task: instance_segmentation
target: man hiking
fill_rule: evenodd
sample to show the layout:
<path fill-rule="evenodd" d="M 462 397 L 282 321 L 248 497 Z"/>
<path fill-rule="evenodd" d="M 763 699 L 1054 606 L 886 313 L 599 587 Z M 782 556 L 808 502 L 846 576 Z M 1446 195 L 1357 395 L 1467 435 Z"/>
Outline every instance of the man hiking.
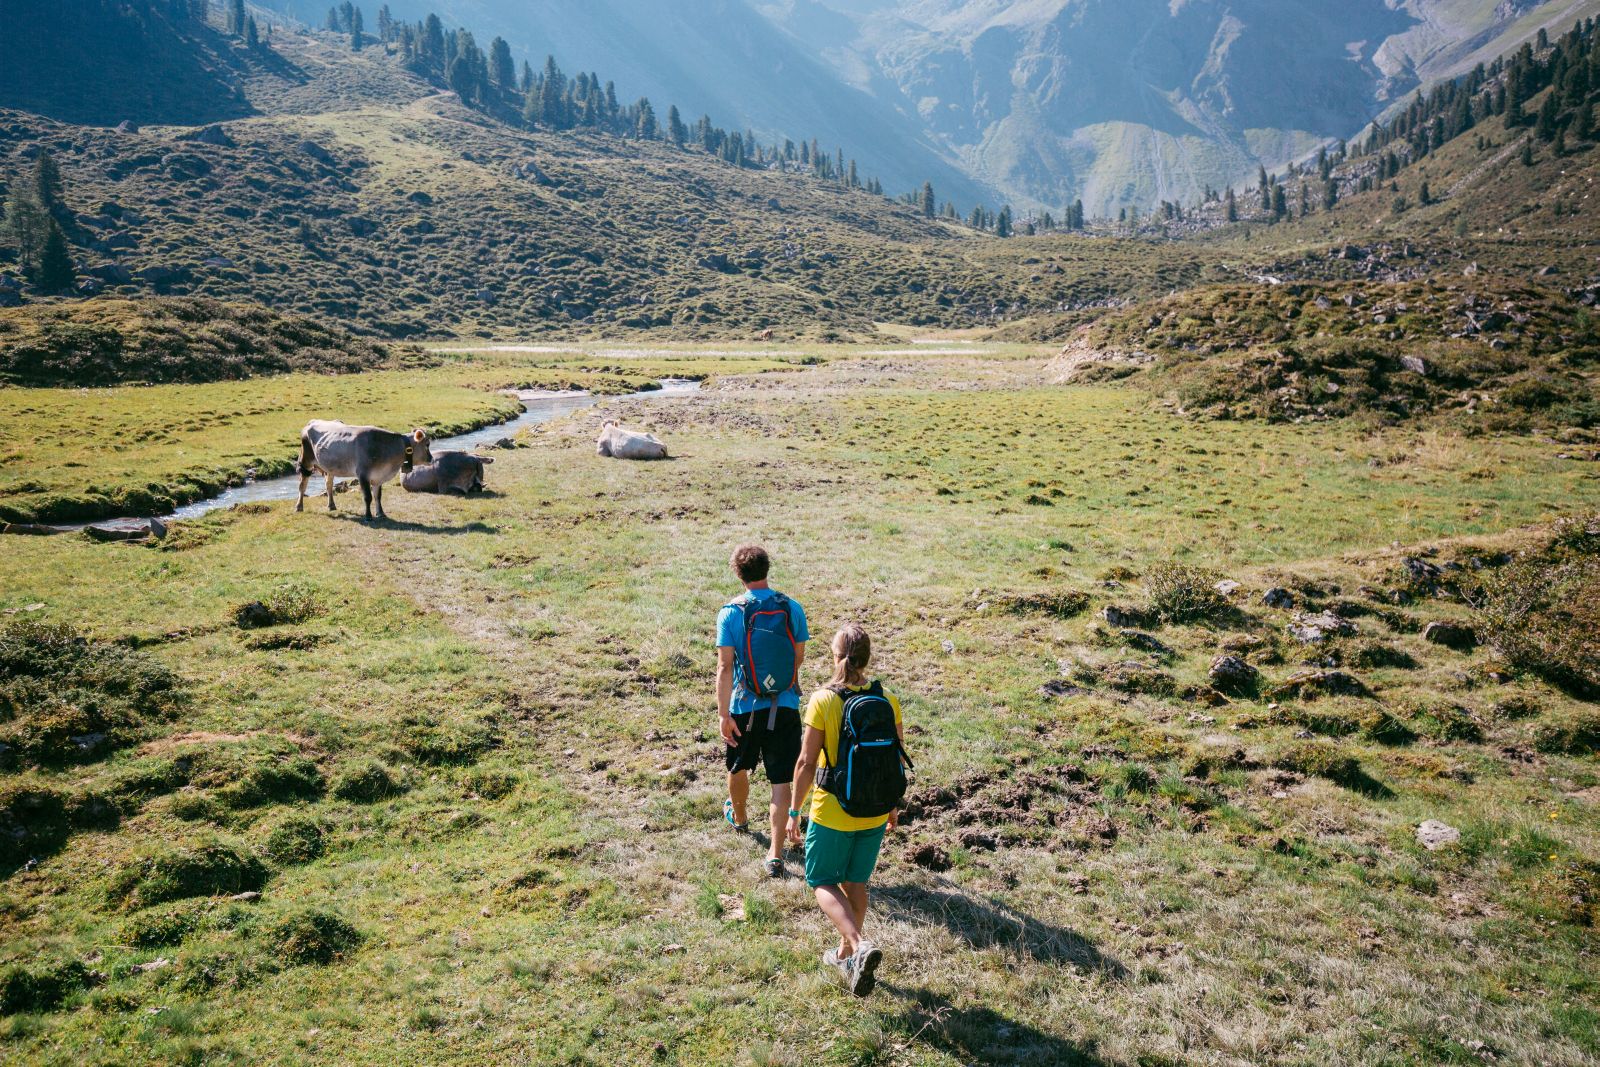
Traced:
<path fill-rule="evenodd" d="M 809 637 L 805 613 L 799 603 L 772 589 L 768 582 L 770 559 L 765 549 L 758 545 L 743 545 L 735 550 L 730 561 L 746 592 L 723 607 L 718 615 L 716 693 L 720 733 L 725 743 L 728 793 L 723 818 L 739 832 L 748 831 L 747 805 L 750 789 L 749 773 L 760 764 L 772 786 L 769 814 L 771 836 L 766 871 L 772 877 L 782 877 L 785 821 L 791 802 L 791 782 L 800 752 L 799 675 Z"/>
<path fill-rule="evenodd" d="M 911 762 L 904 751 L 900 701 L 865 674 L 871 657 L 871 638 L 861 626 L 852 624 L 841 629 L 831 642 L 834 670 L 828 685 L 813 692 L 807 705 L 801 758 L 795 769 L 794 787 L 800 797 L 811 791 L 810 820 L 805 836 L 805 875 L 820 907 L 839 933 L 839 945 L 822 954 L 823 963 L 839 972 L 848 991 L 860 997 L 872 992 L 883 952 L 862 934 L 868 907 L 868 887 L 886 831 L 896 825 Z M 790 841 L 800 842 L 800 811 L 790 810 L 786 830 Z"/>

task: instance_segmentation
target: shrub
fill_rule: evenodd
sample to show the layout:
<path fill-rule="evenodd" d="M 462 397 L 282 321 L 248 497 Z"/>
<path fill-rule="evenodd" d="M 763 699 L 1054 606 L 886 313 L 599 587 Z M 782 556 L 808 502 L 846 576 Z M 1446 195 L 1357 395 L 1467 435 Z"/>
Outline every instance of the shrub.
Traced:
<path fill-rule="evenodd" d="M 32 858 L 52 854 L 64 844 L 70 831 L 66 796 L 55 790 L 22 786 L 11 786 L 0 790 L 0 870 L 14 868 Z"/>
<path fill-rule="evenodd" d="M 389 769 L 379 762 L 369 760 L 341 771 L 335 779 L 332 792 L 339 799 L 361 803 L 368 803 L 396 795 L 404 790 L 390 773 Z"/>
<path fill-rule="evenodd" d="M 467 776 L 465 784 L 468 791 L 486 800 L 500 800 L 514 792 L 520 782 L 520 777 L 513 772 L 492 770 L 477 770 Z"/>
<path fill-rule="evenodd" d="M 51 1011 L 58 1007 L 73 993 L 93 984 L 94 975 L 80 962 L 73 960 L 48 965 L 35 969 L 13 967 L 0 974 L 0 1016 Z"/>
<path fill-rule="evenodd" d="M 234 809 L 245 809 L 269 804 L 320 798 L 325 788 L 323 775 L 314 762 L 302 757 L 273 756 L 250 761 L 238 777 L 217 792 L 216 799 L 225 806 Z"/>
<path fill-rule="evenodd" d="M 1365 773 L 1357 759 L 1343 752 L 1335 745 L 1320 740 L 1295 743 L 1279 751 L 1272 761 L 1273 766 L 1324 779 L 1360 792 L 1383 794 L 1386 790 Z"/>
<path fill-rule="evenodd" d="M 267 870 L 257 857 L 226 843 L 209 842 L 193 846 L 164 849 L 124 863 L 113 876 L 108 888 L 108 899 L 112 904 L 134 909 L 178 899 L 260 889 L 268 878 Z"/>
<path fill-rule="evenodd" d="M 321 825 L 314 820 L 302 817 L 293 817 L 282 823 L 270 833 L 266 846 L 267 855 L 275 862 L 281 865 L 294 865 L 308 863 L 320 857 L 324 851 L 324 835 Z"/>
<path fill-rule="evenodd" d="M 409 716 L 402 724 L 405 731 L 401 743 L 409 755 L 419 763 L 435 765 L 472 763 L 497 743 L 494 732 L 488 724 L 481 721 L 453 724 L 444 724 Z"/>
<path fill-rule="evenodd" d="M 307 964 L 327 964 L 355 949 L 360 944 L 361 936 L 355 928 L 341 918 L 328 912 L 306 909 L 288 916 L 270 928 L 267 935 L 268 943 L 278 958 L 292 965 Z"/>
<path fill-rule="evenodd" d="M 295 583 L 289 583 L 280 587 L 263 599 L 244 603 L 235 607 L 231 614 L 234 625 L 241 629 L 254 629 L 280 625 L 301 623 L 322 614 L 324 610 L 320 596 L 316 591 Z"/>
<path fill-rule="evenodd" d="M 93 759 L 138 738 L 147 724 L 169 718 L 178 703 L 180 684 L 175 673 L 150 655 L 104 642 L 90 642 L 70 627 L 19 621 L 0 628 L 0 744 L 14 751 L 25 761 L 47 764 L 75 763 Z"/>
<path fill-rule="evenodd" d="M 1486 578 L 1473 596 L 1480 632 L 1488 644 L 1512 667 L 1532 673 L 1580 697 L 1592 698 L 1600 694 L 1600 598 L 1593 592 L 1600 587 L 1600 555 L 1580 552 L 1556 542 L 1546 551 L 1513 564 Z"/>
<path fill-rule="evenodd" d="M 1062 618 L 1072 618 L 1086 610 L 1090 601 L 1088 595 L 1078 590 L 1063 590 L 1056 592 L 1045 592 L 1026 594 L 1004 594 L 995 596 L 994 603 L 997 609 L 1012 614 L 1041 614 Z"/>
<path fill-rule="evenodd" d="M 1387 745 L 1401 745 L 1408 744 L 1415 740 L 1417 735 L 1409 726 L 1386 709 L 1379 709 L 1368 714 L 1361 720 L 1360 727 L 1361 735 L 1364 739 Z"/>
<path fill-rule="evenodd" d="M 1227 600 L 1214 588 L 1221 576 L 1208 570 L 1180 563 L 1167 561 L 1155 563 L 1145 574 L 1144 582 L 1151 611 L 1167 623 L 1179 623 L 1217 616 L 1228 609 Z"/>
<path fill-rule="evenodd" d="M 165 909 L 154 909 L 135 914 L 123 925 L 122 936 L 124 941 L 137 947 L 148 948 L 179 944 L 203 926 L 208 915 L 208 908 L 201 902 L 191 902 L 187 904 Z"/>
<path fill-rule="evenodd" d="M 1538 751 L 1551 754 L 1580 755 L 1590 755 L 1600 752 L 1600 712 L 1584 710 L 1546 718 L 1536 724 L 1533 729 L 1533 745 Z"/>

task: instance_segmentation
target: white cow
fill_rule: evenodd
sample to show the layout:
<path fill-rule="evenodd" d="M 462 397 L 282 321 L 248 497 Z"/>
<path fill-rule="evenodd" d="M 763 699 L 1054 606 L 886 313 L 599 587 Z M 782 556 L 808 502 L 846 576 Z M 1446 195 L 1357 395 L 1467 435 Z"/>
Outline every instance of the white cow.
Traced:
<path fill-rule="evenodd" d="M 669 458 L 665 445 L 652 434 L 623 429 L 614 421 L 606 421 L 597 441 L 597 454 L 601 456 L 634 460 L 652 460 Z"/>

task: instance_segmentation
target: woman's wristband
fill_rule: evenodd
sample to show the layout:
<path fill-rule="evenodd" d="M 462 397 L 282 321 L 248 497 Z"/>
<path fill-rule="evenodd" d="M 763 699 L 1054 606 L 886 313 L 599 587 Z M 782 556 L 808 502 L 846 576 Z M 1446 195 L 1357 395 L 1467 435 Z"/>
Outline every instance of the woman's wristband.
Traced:
<path fill-rule="evenodd" d="M 801 812 L 796 809 L 788 809 L 788 818 L 800 818 Z"/>

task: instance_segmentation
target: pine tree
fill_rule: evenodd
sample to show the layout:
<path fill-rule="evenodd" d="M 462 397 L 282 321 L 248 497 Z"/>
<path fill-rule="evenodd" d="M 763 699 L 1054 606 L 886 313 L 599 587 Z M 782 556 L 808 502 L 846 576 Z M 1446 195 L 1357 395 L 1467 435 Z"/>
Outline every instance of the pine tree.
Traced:
<path fill-rule="evenodd" d="M 1271 189 L 1271 211 L 1275 219 L 1281 219 L 1287 215 L 1287 200 L 1284 188 L 1281 184 L 1272 184 Z"/>
<path fill-rule="evenodd" d="M 1305 182 L 1301 182 L 1300 190 L 1299 217 L 1304 218 L 1309 215 L 1311 210 L 1310 203 L 1309 185 Z"/>
<path fill-rule="evenodd" d="M 358 6 L 352 10 L 350 26 L 351 42 L 352 51 L 358 52 L 362 49 L 364 41 L 364 22 L 362 12 Z"/>
<path fill-rule="evenodd" d="M 377 27 L 379 40 L 385 44 L 391 43 L 394 36 L 394 20 L 387 3 L 381 5 L 377 15 Z"/>
<path fill-rule="evenodd" d="M 1236 223 L 1239 217 L 1235 195 L 1233 188 L 1229 186 L 1226 191 L 1225 200 L 1226 208 L 1226 212 L 1225 216 L 1228 223 Z"/>
<path fill-rule="evenodd" d="M 922 215 L 926 218 L 933 218 L 935 214 L 936 202 L 934 189 L 930 181 L 924 183 L 920 196 L 920 207 Z"/>
<path fill-rule="evenodd" d="M 1324 184 L 1323 199 L 1323 206 L 1325 211 L 1332 211 L 1338 202 L 1338 190 L 1336 182 L 1331 179 Z"/>
<path fill-rule="evenodd" d="M 1262 211 L 1270 211 L 1272 206 L 1271 193 L 1271 185 L 1264 165 L 1259 165 L 1258 170 L 1258 187 L 1260 192 Z"/>
<path fill-rule="evenodd" d="M 1579 141 L 1586 142 L 1594 140 L 1594 134 L 1593 108 L 1589 103 L 1583 102 L 1578 106 L 1573 126 L 1574 135 Z"/>
<path fill-rule="evenodd" d="M 254 17 L 250 16 L 247 20 L 244 38 L 247 49 L 255 51 L 260 50 L 261 42 L 257 23 Z"/>
<path fill-rule="evenodd" d="M 50 218 L 24 190 L 16 189 L 10 195 L 5 206 L 4 221 L 5 231 L 17 249 L 17 264 L 24 273 L 30 272 L 36 261 L 45 236 Z"/>
<path fill-rule="evenodd" d="M 1524 140 L 1521 156 L 1522 165 L 1526 167 L 1532 167 L 1535 161 L 1532 142 L 1531 138 Z"/>
<path fill-rule="evenodd" d="M 1552 143 L 1552 152 L 1558 158 L 1564 158 L 1567 154 L 1567 149 L 1564 129 L 1558 129 L 1554 140 Z"/>
<path fill-rule="evenodd" d="M 339 6 L 338 10 L 339 22 L 339 29 L 346 33 L 350 33 L 354 20 L 354 6 L 351 0 L 345 0 Z"/>
<path fill-rule="evenodd" d="M 430 13 L 425 20 L 421 37 L 421 53 L 428 61 L 437 66 L 442 66 L 445 56 L 445 44 L 442 23 L 436 14 Z"/>
<path fill-rule="evenodd" d="M 52 218 L 48 224 L 34 283 L 45 293 L 58 293 L 72 289 L 76 282 L 76 276 L 65 236 L 59 224 Z"/>
<path fill-rule="evenodd" d="M 1558 103 L 1554 91 L 1546 97 L 1540 109 L 1535 125 L 1535 135 L 1542 141 L 1546 143 L 1552 142 L 1560 128 Z"/>
<path fill-rule="evenodd" d="M 657 120 L 651 104 L 647 98 L 641 98 L 638 104 L 638 118 L 636 126 L 636 132 L 638 137 L 643 140 L 655 140 L 658 134 Z"/>
<path fill-rule="evenodd" d="M 1419 205 L 1426 206 L 1431 205 L 1433 201 L 1429 184 L 1425 179 L 1419 185 L 1418 198 Z"/>
<path fill-rule="evenodd" d="M 673 103 L 669 108 L 667 123 L 668 134 L 671 141 L 678 148 L 683 148 L 687 142 L 688 131 L 682 120 L 678 107 Z M 789 148 L 792 155 L 792 143 Z"/>
<path fill-rule="evenodd" d="M 52 153 L 46 148 L 41 148 L 34 164 L 31 183 L 34 203 L 47 214 L 58 218 L 65 210 L 63 199 L 63 184 L 59 168 Z"/>
<path fill-rule="evenodd" d="M 997 236 L 1004 238 L 1012 236 L 1012 212 L 1009 205 L 1004 205 L 1000 211 L 995 221 L 995 232 Z"/>

